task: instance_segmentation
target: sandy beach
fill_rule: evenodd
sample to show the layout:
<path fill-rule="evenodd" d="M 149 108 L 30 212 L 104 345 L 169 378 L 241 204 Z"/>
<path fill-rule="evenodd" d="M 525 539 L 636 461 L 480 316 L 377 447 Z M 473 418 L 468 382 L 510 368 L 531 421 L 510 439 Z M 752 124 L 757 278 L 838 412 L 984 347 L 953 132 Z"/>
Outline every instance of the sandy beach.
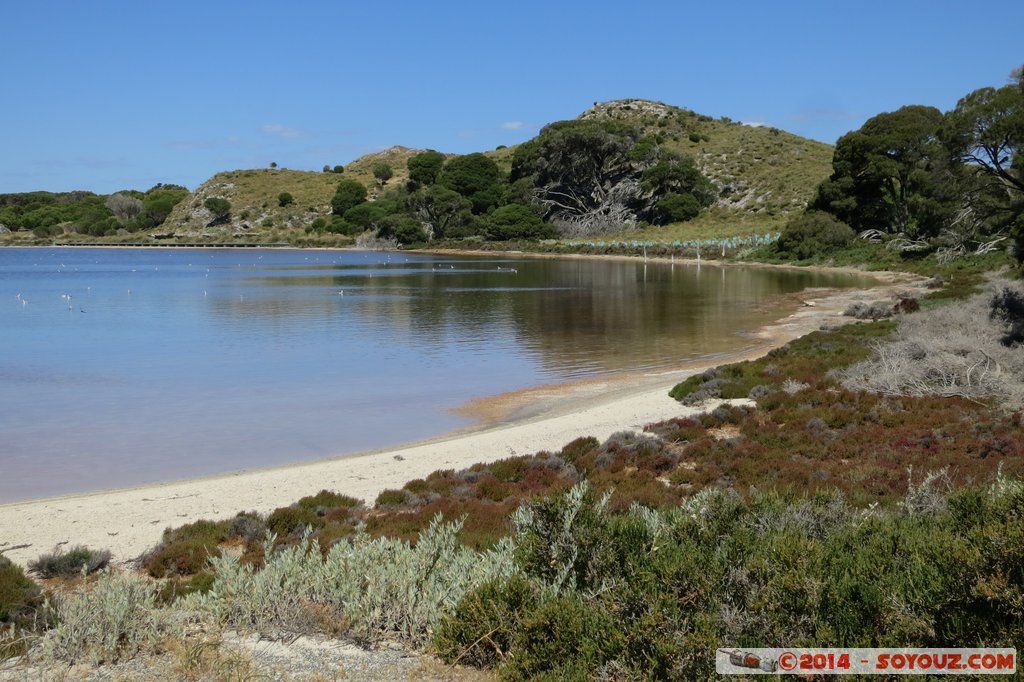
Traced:
<path fill-rule="evenodd" d="M 880 286 L 866 290 L 807 290 L 791 298 L 790 315 L 758 331 L 756 347 L 740 356 L 692 364 L 667 373 L 622 375 L 611 379 L 541 387 L 475 401 L 460 410 L 479 419 L 478 426 L 428 441 L 390 449 L 287 466 L 170 483 L 0 505 L 0 553 L 23 564 L 58 545 L 84 545 L 112 550 L 116 562 L 131 560 L 159 541 L 162 530 L 201 519 L 225 518 L 242 511 L 268 512 L 326 488 L 372 502 L 383 489 L 398 487 L 438 469 L 467 467 L 475 463 L 546 450 L 556 450 L 577 437 L 592 436 L 603 439 L 620 430 L 640 430 L 647 424 L 693 412 L 667 396 L 669 389 L 687 376 L 725 362 L 752 358 L 822 326 L 852 322 L 841 314 L 851 302 L 887 299 L 907 290 L 923 293 L 914 277 L 890 273 L 863 273 L 879 279 Z"/>

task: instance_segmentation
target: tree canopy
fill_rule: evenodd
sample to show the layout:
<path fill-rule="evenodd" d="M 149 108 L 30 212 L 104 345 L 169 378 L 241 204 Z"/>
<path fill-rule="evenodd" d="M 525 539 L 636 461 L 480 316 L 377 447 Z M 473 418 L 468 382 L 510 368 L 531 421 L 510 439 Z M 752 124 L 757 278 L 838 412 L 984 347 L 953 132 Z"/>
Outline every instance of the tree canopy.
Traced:
<path fill-rule="evenodd" d="M 889 245 L 901 251 L 934 251 L 944 259 L 966 253 L 991 251 L 1011 236 L 1016 240 L 1018 257 L 1024 257 L 1024 95 L 1024 78 L 1015 70 L 1011 83 L 1000 88 L 984 87 L 969 93 L 946 115 L 932 107 L 912 105 L 870 118 L 861 128 L 842 137 L 835 147 L 832 175 L 820 185 L 810 208 L 828 213 L 865 235 L 884 235 Z M 812 225 L 824 226 L 820 219 L 797 224 L 802 235 Z"/>
<path fill-rule="evenodd" d="M 430 185 L 434 183 L 445 162 L 445 155 L 431 149 L 410 157 L 407 163 L 410 180 L 420 185 Z"/>
<path fill-rule="evenodd" d="M 204 207 L 210 212 L 213 217 L 211 224 L 216 224 L 224 222 L 228 220 L 232 206 L 228 200 L 222 197 L 209 197 L 204 202 Z"/>
<path fill-rule="evenodd" d="M 375 178 L 382 187 L 393 177 L 394 173 L 391 165 L 385 162 L 378 162 L 372 167 L 372 172 Z"/>
<path fill-rule="evenodd" d="M 943 118 L 942 113 L 933 107 L 912 105 L 871 118 L 859 129 L 840 138 L 835 149 L 832 175 L 820 188 L 813 207 L 831 212 L 857 230 L 875 229 L 890 225 L 892 230 L 912 236 L 933 236 L 937 234 L 949 206 L 942 206 L 941 183 L 937 177 L 942 171 L 943 150 L 938 140 L 938 134 Z"/>
<path fill-rule="evenodd" d="M 345 212 L 357 205 L 365 201 L 367 197 L 367 190 L 362 184 L 355 180 L 347 178 L 340 181 L 331 202 L 333 215 L 343 216 Z"/>
<path fill-rule="evenodd" d="M 698 210 L 713 203 L 716 193 L 713 184 L 703 176 L 688 157 L 663 149 L 659 137 L 644 134 L 639 128 L 615 121 L 574 120 L 558 122 L 545 127 L 537 138 L 520 146 L 513 155 L 512 174 L 513 182 L 529 177 L 537 197 L 545 208 L 545 217 L 570 233 L 594 234 L 623 228 L 626 223 L 644 220 L 658 224 L 675 220 L 681 213 L 658 203 L 669 193 L 691 197 L 682 201 Z M 683 205 L 676 200 L 670 203 L 675 209 Z"/>
<path fill-rule="evenodd" d="M 557 230 L 529 208 L 520 204 L 508 204 L 494 210 L 484 220 L 487 239 L 496 240 L 533 239 L 550 239 L 558 236 Z"/>
<path fill-rule="evenodd" d="M 471 212 L 472 204 L 459 193 L 444 186 L 434 185 L 409 196 L 408 206 L 410 210 L 428 230 L 428 237 L 436 239 L 444 238 L 455 227 L 467 224 L 472 220 Z"/>
<path fill-rule="evenodd" d="M 480 214 L 498 205 L 502 199 L 502 173 L 493 160 L 481 153 L 475 153 L 453 158 L 445 163 L 437 177 L 437 184 L 456 192 L 470 201 L 473 213 Z"/>

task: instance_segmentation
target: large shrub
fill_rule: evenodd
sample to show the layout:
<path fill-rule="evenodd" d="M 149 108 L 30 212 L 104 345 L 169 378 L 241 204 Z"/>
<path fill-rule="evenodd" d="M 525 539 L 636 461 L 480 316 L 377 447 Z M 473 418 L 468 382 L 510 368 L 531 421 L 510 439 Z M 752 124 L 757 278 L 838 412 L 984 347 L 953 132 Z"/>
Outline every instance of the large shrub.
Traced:
<path fill-rule="evenodd" d="M 468 593 L 443 622 L 434 641 L 443 658 L 496 667 L 505 679 L 712 679 L 716 646 L 748 647 L 770 642 L 793 646 L 888 646 L 949 647 L 968 640 L 982 646 L 1011 646 L 1024 636 L 1024 531 L 1018 519 L 1024 510 L 1024 485 L 1000 478 L 989 488 L 968 488 L 949 494 L 939 486 L 942 476 L 930 476 L 910 487 L 901 505 L 887 511 L 853 508 L 837 492 L 799 498 L 764 492 L 747 500 L 726 492 L 707 490 L 694 495 L 677 508 L 657 511 L 635 506 L 628 513 L 611 514 L 580 485 L 559 499 L 535 503 L 519 513 L 515 540 L 523 575 L 484 584 Z"/>
<path fill-rule="evenodd" d="M 557 238 L 557 230 L 551 225 L 547 223 L 529 208 L 520 204 L 509 204 L 494 210 L 483 220 L 487 238 L 493 240 L 540 239 Z"/>
<path fill-rule="evenodd" d="M 272 540 L 266 544 L 266 564 L 260 571 L 229 554 L 213 560 L 216 578 L 209 593 L 188 595 L 185 607 L 211 615 L 230 625 L 261 628 L 315 629 L 317 620 L 326 616 L 361 641 L 375 641 L 385 636 L 396 636 L 417 645 L 429 640 L 443 615 L 451 610 L 469 590 L 488 581 L 511 576 L 515 572 L 508 540 L 482 554 L 461 546 L 456 539 L 460 524 L 446 524 L 436 519 L 414 545 L 386 538 L 374 539 L 360 532 L 349 542 L 335 543 L 324 557 L 316 540 L 274 550 Z"/>
<path fill-rule="evenodd" d="M 789 221 L 784 228 L 777 243 L 778 249 L 781 253 L 789 257 L 802 260 L 827 255 L 851 243 L 856 236 L 852 228 L 830 214 L 819 211 L 807 211 L 796 216 Z"/>
<path fill-rule="evenodd" d="M 0 554 L 0 628 L 4 624 L 12 622 L 30 612 L 42 602 L 41 592 L 36 583 L 26 576 L 21 568 Z"/>
<path fill-rule="evenodd" d="M 355 180 L 345 178 L 339 183 L 335 193 L 331 201 L 333 214 L 339 216 L 343 216 L 345 212 L 357 205 L 366 201 L 367 195 L 367 190 L 362 184 Z"/>
<path fill-rule="evenodd" d="M 130 657 L 137 653 L 154 651 L 171 636 L 181 632 L 181 627 L 171 612 L 157 608 L 156 585 L 150 581 L 129 575 L 104 571 L 95 585 L 59 598 L 56 605 L 57 626 L 43 639 L 42 651 L 46 659 L 72 664 L 87 660 L 94 663 L 111 662 Z"/>
<path fill-rule="evenodd" d="M 94 550 L 84 546 L 78 545 L 65 552 L 58 547 L 54 552 L 42 555 L 37 559 L 29 563 L 29 569 L 42 578 L 46 579 L 60 577 L 70 578 L 84 573 L 90 574 L 108 566 L 112 553 L 108 550 Z"/>

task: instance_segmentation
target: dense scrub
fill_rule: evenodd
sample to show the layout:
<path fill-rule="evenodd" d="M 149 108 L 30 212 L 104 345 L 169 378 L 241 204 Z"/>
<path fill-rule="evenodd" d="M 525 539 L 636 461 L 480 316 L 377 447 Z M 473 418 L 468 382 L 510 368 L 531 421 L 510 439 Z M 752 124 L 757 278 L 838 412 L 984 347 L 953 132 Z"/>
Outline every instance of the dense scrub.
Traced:
<path fill-rule="evenodd" d="M 939 262 L 948 262 L 967 256 L 1012 251 L 1018 260 L 1024 259 L 1024 162 L 1024 79 L 1019 68 L 1011 76 L 1011 82 L 1000 88 L 983 87 L 963 97 L 954 109 L 944 113 L 930 106 L 911 105 L 870 117 L 860 129 L 846 134 L 836 142 L 831 175 L 819 185 L 805 215 L 792 218 L 775 250 L 785 257 L 800 260 L 830 257 L 850 243 L 855 232 L 865 240 L 881 243 L 891 252 L 917 258 L 932 253 Z"/>
<path fill-rule="evenodd" d="M 504 679 L 714 679 L 714 649 L 721 646 L 964 646 L 1008 646 L 1024 637 L 1024 525 L 1024 486 L 1001 479 L 989 486 L 963 489 L 946 497 L 930 481 L 911 487 L 900 505 L 889 511 L 852 507 L 839 492 L 797 497 L 762 492 L 746 500 L 727 491 L 706 491 L 671 509 L 658 512 L 639 507 L 624 513 L 609 513 L 602 498 L 584 487 L 526 506 L 515 516 L 518 575 L 486 583 L 468 594 L 442 622 L 434 643 L 443 657 L 498 669 Z"/>
<path fill-rule="evenodd" d="M 158 184 L 146 191 L 127 190 L 109 195 L 98 195 L 91 192 L 80 191 L 59 193 L 43 192 L 32 192 L 12 194 L 0 194 L 0 225 L 11 231 L 32 231 L 36 237 L 51 237 L 68 233 L 79 233 L 96 237 L 115 234 L 119 231 L 134 232 L 155 227 L 163 223 L 176 204 L 187 196 L 188 191 L 182 186 Z"/>
<path fill-rule="evenodd" d="M 36 583 L 25 575 L 21 568 L 0 554 L 0 660 L 24 652 L 23 631 L 35 625 L 36 615 L 42 606 L 44 599 L 41 589 Z"/>

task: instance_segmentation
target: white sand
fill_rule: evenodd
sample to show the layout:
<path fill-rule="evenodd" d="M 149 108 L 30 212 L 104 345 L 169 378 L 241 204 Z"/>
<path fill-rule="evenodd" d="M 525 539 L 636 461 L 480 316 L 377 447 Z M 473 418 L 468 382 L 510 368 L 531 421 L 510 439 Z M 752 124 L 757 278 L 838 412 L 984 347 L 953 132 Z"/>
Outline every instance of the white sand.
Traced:
<path fill-rule="evenodd" d="M 438 469 L 460 469 L 479 462 L 545 450 L 557 450 L 579 436 L 593 436 L 602 440 L 618 430 L 641 430 L 644 425 L 692 412 L 666 395 L 671 387 L 687 376 L 723 360 L 656 375 L 636 375 L 614 381 L 588 382 L 561 387 L 547 387 L 495 399 L 480 413 L 490 416 L 492 425 L 409 446 L 277 468 L 156 485 L 0 505 L 0 553 L 23 564 L 61 543 L 111 549 L 117 562 L 132 559 L 159 541 L 162 530 L 201 519 L 221 519 L 249 509 L 265 513 L 327 488 L 372 502 L 383 489 L 401 487 L 409 480 L 421 478 Z M 868 291 L 806 292 L 799 297 L 804 304 L 793 314 L 759 333 L 764 345 L 744 357 L 754 357 L 823 325 L 850 322 L 840 314 L 852 300 L 877 300 L 912 288 L 907 278 L 889 277 L 889 284 Z"/>

